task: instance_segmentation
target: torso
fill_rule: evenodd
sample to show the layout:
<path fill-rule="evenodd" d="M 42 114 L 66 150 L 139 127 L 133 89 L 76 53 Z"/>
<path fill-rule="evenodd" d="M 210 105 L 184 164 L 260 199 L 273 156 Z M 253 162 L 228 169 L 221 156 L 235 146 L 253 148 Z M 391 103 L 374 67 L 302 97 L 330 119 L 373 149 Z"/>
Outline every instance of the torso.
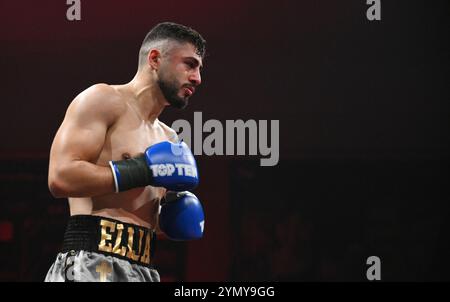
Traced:
<path fill-rule="evenodd" d="M 113 218 L 124 222 L 139 225 L 153 229 L 156 228 L 160 199 L 165 195 L 166 190 L 163 188 L 147 186 L 145 187 L 132 189 L 128 191 L 89 198 L 69 198 L 69 202 L 71 215 L 83 214 L 86 215 L 94 215 Z M 134 157 L 144 152 L 147 147 L 156 143 L 174 139 L 174 135 L 173 130 L 157 120 L 153 123 L 148 122 L 143 120 L 125 97 L 124 101 L 127 104 L 126 109 L 113 125 L 110 126 L 107 132 L 103 148 L 95 164 L 102 166 L 109 166 L 109 160 L 119 160 Z"/>

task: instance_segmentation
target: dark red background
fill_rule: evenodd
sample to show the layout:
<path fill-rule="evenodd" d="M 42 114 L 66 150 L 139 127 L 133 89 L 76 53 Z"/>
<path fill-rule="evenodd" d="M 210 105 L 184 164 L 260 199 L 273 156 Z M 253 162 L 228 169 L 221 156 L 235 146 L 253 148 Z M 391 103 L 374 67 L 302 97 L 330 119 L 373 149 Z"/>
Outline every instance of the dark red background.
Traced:
<path fill-rule="evenodd" d="M 20 197 L 24 202 L 20 209 L 7 181 L 3 181 L 0 194 L 10 197 L 2 199 L 1 238 L 8 239 L 11 220 L 16 231 L 24 226 L 23 214 L 37 192 L 46 192 L 45 180 L 49 149 L 54 135 L 71 100 L 80 92 L 94 83 L 102 82 L 116 84 L 128 82 L 136 72 L 138 48 L 147 31 L 159 21 L 172 21 L 188 25 L 199 31 L 209 41 L 202 86 L 185 111 L 167 109 L 160 118 L 168 124 L 177 119 L 192 120 L 194 111 L 202 111 L 204 119 L 280 120 L 280 167 L 255 168 L 256 157 L 198 157 L 202 178 L 197 194 L 204 201 L 207 214 L 206 234 L 203 240 L 180 245 L 182 252 L 178 278 L 191 281 L 252 279 L 252 273 L 239 271 L 235 264 L 243 248 L 235 238 L 242 229 L 235 229 L 240 216 L 235 181 L 241 174 L 268 175 L 259 184 L 260 191 L 246 199 L 254 212 L 263 211 L 257 207 L 267 191 L 293 193 L 283 197 L 293 204 L 301 203 L 288 185 L 302 191 L 302 182 L 294 181 L 298 176 L 292 168 L 315 164 L 309 171 L 323 170 L 323 175 L 333 174 L 337 164 L 344 164 L 333 180 L 346 192 L 355 190 L 355 186 L 342 180 L 354 175 L 349 165 L 359 167 L 362 174 L 369 175 L 376 169 L 370 163 L 386 168 L 386 173 L 394 173 L 400 179 L 413 174 L 419 178 L 412 182 L 404 182 L 396 196 L 404 194 L 411 185 L 421 187 L 422 194 L 410 202 L 409 207 L 416 209 L 422 222 L 436 218 L 440 222 L 420 236 L 436 238 L 430 244 L 414 242 L 417 249 L 427 249 L 429 257 L 436 257 L 448 248 L 447 233 L 442 233 L 449 213 L 447 188 L 449 139 L 448 80 L 448 9 L 446 1 L 382 1 L 382 21 L 369 22 L 366 18 L 366 0 L 344 1 L 161 1 L 82 1 L 81 21 L 66 21 L 66 1 L 35 1 L 1 1 L 0 6 L 0 53 L 2 104 L 0 146 L 2 179 L 31 187 Z M 40 268 L 31 273 L 25 266 L 27 254 L 24 246 L 17 243 L 18 235 L 25 242 L 28 234 L 24 231 L 9 240 L 2 240 L 3 251 L 20 252 L 24 255 L 14 266 L 1 265 L 3 280 L 42 280 Z M 430 261 L 422 264 L 422 271 L 411 274 L 413 264 L 407 262 L 401 270 L 392 262 L 391 280 L 408 280 L 441 279 L 445 277 Z M 364 273 L 354 278 L 337 272 L 329 276 L 313 270 L 285 278 L 291 280 L 343 280 L 365 278 Z M 390 197 L 379 196 L 387 205 L 374 208 L 370 197 L 366 196 L 359 199 L 371 218 L 376 212 L 389 213 L 396 201 L 387 201 Z M 311 214 L 309 224 L 322 226 L 321 211 L 327 212 L 336 201 L 325 198 L 324 206 Z M 53 205 L 62 205 L 65 201 L 56 201 L 42 193 L 50 208 L 45 207 L 45 215 L 67 215 L 64 209 L 51 210 Z M 383 170 L 377 170 L 380 176 L 370 184 L 381 191 L 398 180 L 382 178 Z M 392 227 L 397 229 L 401 240 L 405 225 L 415 224 L 408 219 L 394 215 Z M 337 213 L 350 213 L 362 219 L 354 204 L 341 203 Z M 327 193 L 331 185 L 319 177 L 309 185 Z M 331 243 L 318 234 L 314 239 L 304 239 L 307 245 L 322 240 L 323 248 Z M 431 189 L 434 202 L 428 212 L 422 210 Z M 398 255 L 413 246 L 410 240 L 395 249 Z M 270 214 L 266 224 L 277 224 L 283 216 L 271 220 Z M 54 227 L 64 230 L 64 219 Z M 53 259 L 41 259 L 42 268 Z M 278 202 L 274 194 L 271 205 L 275 207 Z M 407 169 L 401 169 L 403 160 L 409 164 Z M 26 180 L 34 174 L 40 181 Z M 278 277 L 267 273 L 266 279 L 271 280 Z M 390 234 L 388 230 L 380 233 L 382 238 Z M 428 183 L 429 176 L 440 183 Z M 366 246 L 367 255 L 375 251 Z M 389 244 L 381 238 L 378 245 Z M 324 263 L 343 261 L 326 259 Z M 47 247 L 49 255 L 53 253 L 52 247 Z M 335 221 L 346 220 L 340 215 Z"/>

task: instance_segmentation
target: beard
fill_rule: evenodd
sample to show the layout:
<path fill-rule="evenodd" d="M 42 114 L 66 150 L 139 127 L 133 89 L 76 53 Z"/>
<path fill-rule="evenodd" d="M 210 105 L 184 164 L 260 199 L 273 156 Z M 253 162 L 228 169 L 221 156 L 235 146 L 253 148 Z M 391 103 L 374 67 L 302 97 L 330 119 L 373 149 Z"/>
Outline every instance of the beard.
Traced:
<path fill-rule="evenodd" d="M 178 94 L 181 86 L 176 79 L 171 79 L 165 76 L 165 72 L 159 71 L 157 83 L 163 95 L 170 105 L 178 109 L 183 109 L 187 106 L 188 102 L 188 97 L 180 97 Z"/>

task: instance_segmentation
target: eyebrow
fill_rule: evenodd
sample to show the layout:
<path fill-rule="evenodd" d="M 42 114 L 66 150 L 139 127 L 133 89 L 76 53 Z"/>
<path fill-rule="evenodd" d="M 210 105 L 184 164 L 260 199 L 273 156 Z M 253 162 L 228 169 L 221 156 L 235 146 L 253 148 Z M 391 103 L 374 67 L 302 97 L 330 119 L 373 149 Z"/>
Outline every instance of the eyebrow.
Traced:
<path fill-rule="evenodd" d="M 199 65 L 201 70 L 203 68 L 203 64 L 200 64 L 200 61 L 194 57 L 186 57 L 186 59 L 189 59 L 194 61 L 196 65 Z"/>

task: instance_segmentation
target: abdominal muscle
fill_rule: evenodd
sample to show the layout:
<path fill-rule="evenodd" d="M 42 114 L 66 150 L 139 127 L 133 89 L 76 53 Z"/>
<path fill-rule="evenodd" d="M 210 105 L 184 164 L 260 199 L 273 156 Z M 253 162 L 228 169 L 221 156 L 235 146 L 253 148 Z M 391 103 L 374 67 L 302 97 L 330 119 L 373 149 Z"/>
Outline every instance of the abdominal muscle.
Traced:
<path fill-rule="evenodd" d="M 69 198 L 70 210 L 71 215 L 89 215 L 106 217 L 118 220 L 123 222 L 137 225 L 152 229 L 156 229 L 160 200 L 165 193 L 165 189 L 148 186 L 144 188 L 139 188 L 120 193 L 115 193 L 96 197 L 74 198 Z"/>

